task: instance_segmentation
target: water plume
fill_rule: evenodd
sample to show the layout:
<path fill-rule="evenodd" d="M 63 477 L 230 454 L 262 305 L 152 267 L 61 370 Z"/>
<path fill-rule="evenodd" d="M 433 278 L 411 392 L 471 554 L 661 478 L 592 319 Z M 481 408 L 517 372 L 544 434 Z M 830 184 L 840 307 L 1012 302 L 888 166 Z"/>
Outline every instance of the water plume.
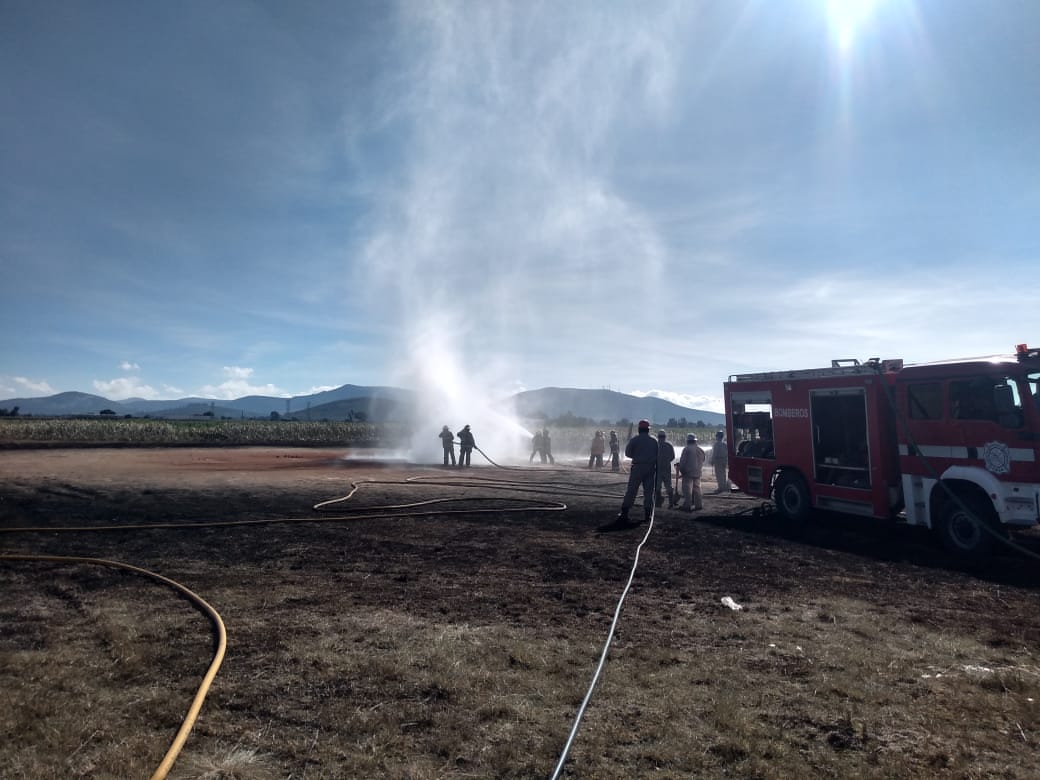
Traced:
<path fill-rule="evenodd" d="M 529 445 L 531 434 L 516 418 L 515 409 L 506 392 L 500 389 L 502 380 L 495 366 L 466 362 L 463 351 L 441 317 L 425 315 L 409 328 L 410 338 L 405 360 L 397 366 L 396 382 L 415 389 L 417 396 L 417 417 L 411 440 L 409 458 L 419 462 L 439 462 L 442 457 L 441 439 L 437 438 L 443 424 L 457 436 L 464 425 L 470 425 L 477 445 L 489 458 L 500 463 L 514 462 Z M 487 463 L 476 451 L 473 455 L 473 464 Z"/>
<path fill-rule="evenodd" d="M 394 97 L 391 123 L 410 140 L 391 189 L 377 195 L 360 265 L 373 294 L 374 319 L 396 329 L 393 381 L 416 391 L 422 408 L 411 455 L 416 459 L 440 461 L 439 430 L 471 425 L 478 446 L 497 461 L 530 454 L 530 433 L 502 399 L 525 387 L 524 375 L 552 376 L 551 385 L 584 387 L 610 385 L 612 376 L 583 376 L 574 359 L 575 344 L 582 343 L 583 365 L 610 372 L 622 363 L 630 332 L 641 323 L 605 315 L 607 302 L 631 288 L 634 267 L 643 283 L 653 284 L 664 265 L 666 252 L 650 220 L 612 184 L 613 151 L 634 112 L 651 118 L 665 111 L 675 68 L 670 41 L 671 10 L 648 16 L 640 5 L 601 15 L 594 6 L 543 13 L 523 5 L 490 2 L 477 4 L 429 3 L 402 5 L 400 33 L 415 60 L 401 65 L 407 75 L 387 88 Z"/>

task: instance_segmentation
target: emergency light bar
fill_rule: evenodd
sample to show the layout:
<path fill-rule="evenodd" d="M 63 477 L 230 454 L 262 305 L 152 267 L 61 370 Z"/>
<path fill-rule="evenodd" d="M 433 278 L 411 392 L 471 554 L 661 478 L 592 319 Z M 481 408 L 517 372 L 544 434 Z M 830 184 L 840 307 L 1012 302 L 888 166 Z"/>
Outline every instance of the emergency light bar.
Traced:
<path fill-rule="evenodd" d="M 1016 356 L 1020 363 L 1027 360 L 1040 358 L 1040 348 L 1030 348 L 1025 343 L 1016 345 Z"/>

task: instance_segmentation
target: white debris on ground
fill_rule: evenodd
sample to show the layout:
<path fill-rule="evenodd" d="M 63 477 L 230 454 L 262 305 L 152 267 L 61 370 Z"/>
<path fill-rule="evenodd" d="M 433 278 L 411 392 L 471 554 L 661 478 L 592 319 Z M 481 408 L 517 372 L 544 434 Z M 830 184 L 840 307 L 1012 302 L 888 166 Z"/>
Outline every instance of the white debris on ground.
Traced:
<path fill-rule="evenodd" d="M 960 665 L 961 670 L 970 678 L 983 678 L 995 673 L 996 669 L 976 664 Z M 933 667 L 928 668 L 932 671 L 923 673 L 919 676 L 923 679 L 937 679 L 950 675 L 950 669 L 940 671 Z"/>
<path fill-rule="evenodd" d="M 963 668 L 966 673 L 970 676 L 974 675 L 977 676 L 983 676 L 994 673 L 994 669 L 979 665 L 964 665 Z"/>
<path fill-rule="evenodd" d="M 721 599 L 721 603 L 732 610 L 737 611 L 742 610 L 743 606 L 737 603 L 731 596 L 726 596 Z"/>

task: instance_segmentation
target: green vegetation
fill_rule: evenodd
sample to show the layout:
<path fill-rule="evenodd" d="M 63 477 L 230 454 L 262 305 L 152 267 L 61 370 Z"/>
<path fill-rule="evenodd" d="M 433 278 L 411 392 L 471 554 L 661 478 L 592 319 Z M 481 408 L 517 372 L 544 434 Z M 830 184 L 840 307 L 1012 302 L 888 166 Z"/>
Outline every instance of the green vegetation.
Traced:
<path fill-rule="evenodd" d="M 381 445 L 389 446 L 401 441 L 407 433 L 403 426 L 390 424 L 375 425 L 361 422 L 295 421 L 285 420 L 212 420 L 184 421 L 129 418 L 43 418 L 7 417 L 0 420 L 0 447 L 61 445 L 179 446 L 219 445 L 224 446 L 340 446 L 361 447 Z"/>
<path fill-rule="evenodd" d="M 10 417 L 0 418 L 0 448 L 64 446 L 287 446 L 310 447 L 336 446 L 359 447 L 394 447 L 406 443 L 412 430 L 407 424 L 327 421 L 305 421 L 282 419 L 222 420 L 209 418 L 194 420 L 169 420 L 105 416 L 93 418 L 54 418 Z M 596 430 L 616 430 L 623 447 L 634 430 L 626 420 L 613 425 L 592 423 L 564 426 L 538 420 L 524 423 L 532 431 L 549 426 L 554 452 L 586 452 Z M 677 447 L 685 443 L 687 433 L 694 432 L 702 444 L 712 442 L 719 427 L 698 424 L 676 425 L 659 426 L 668 431 L 669 439 Z M 517 445 L 521 451 L 529 444 L 526 440 L 518 440 Z"/>

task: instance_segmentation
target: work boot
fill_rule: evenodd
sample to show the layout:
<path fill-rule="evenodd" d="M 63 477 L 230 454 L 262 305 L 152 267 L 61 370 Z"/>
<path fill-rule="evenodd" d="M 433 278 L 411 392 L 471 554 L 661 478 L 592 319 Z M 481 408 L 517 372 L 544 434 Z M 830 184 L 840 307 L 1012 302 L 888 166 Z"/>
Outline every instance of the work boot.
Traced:
<path fill-rule="evenodd" d="M 649 522 L 651 518 L 653 513 L 651 508 L 644 508 L 644 515 L 643 522 Z"/>
<path fill-rule="evenodd" d="M 601 532 L 617 531 L 624 530 L 635 527 L 636 524 L 631 521 L 628 508 L 623 507 L 613 522 L 598 527 L 597 530 Z"/>
<path fill-rule="evenodd" d="M 669 509 L 675 509 L 679 502 L 678 498 L 675 494 L 671 494 L 669 501 Z"/>

